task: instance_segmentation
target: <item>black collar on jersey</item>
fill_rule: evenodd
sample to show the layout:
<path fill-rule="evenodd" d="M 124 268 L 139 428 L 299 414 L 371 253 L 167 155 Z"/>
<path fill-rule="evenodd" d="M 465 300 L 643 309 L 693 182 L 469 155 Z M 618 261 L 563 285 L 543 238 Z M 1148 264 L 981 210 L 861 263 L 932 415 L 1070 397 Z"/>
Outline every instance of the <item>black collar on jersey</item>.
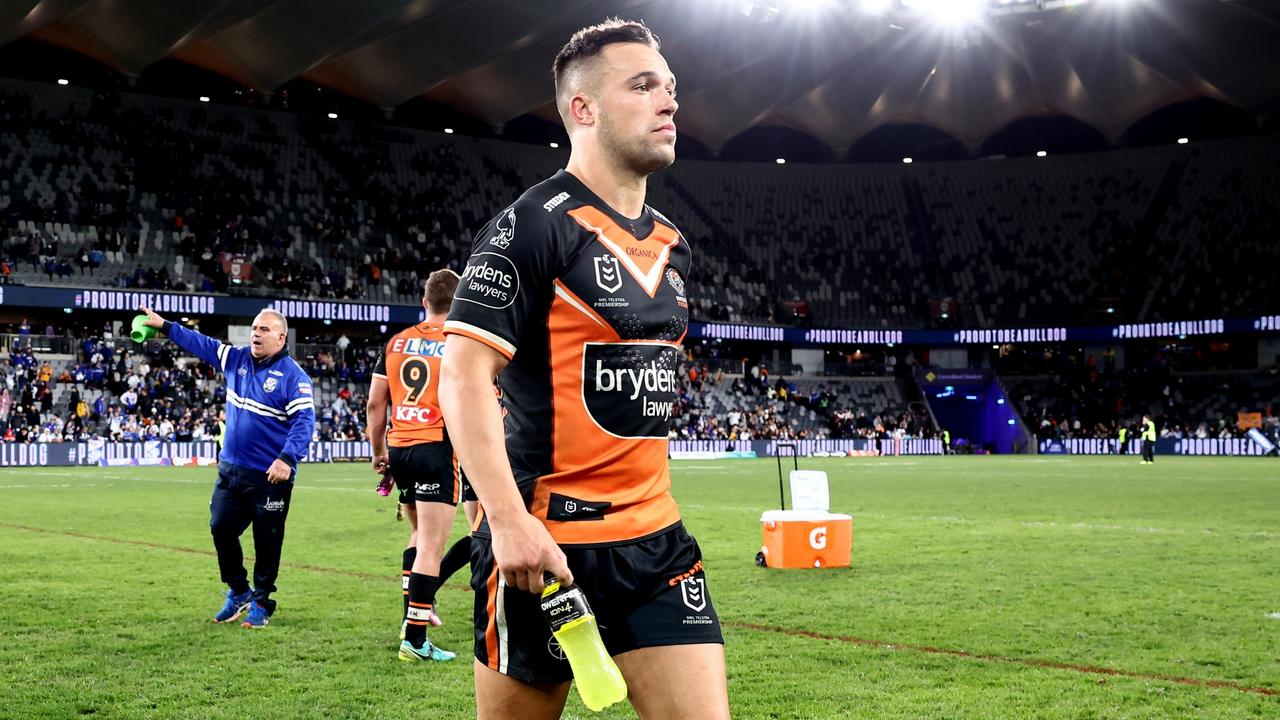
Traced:
<path fill-rule="evenodd" d="M 652 233 L 654 225 L 653 215 L 646 203 L 640 216 L 634 219 L 625 217 L 588 188 L 581 180 L 566 170 L 561 169 L 551 179 L 566 189 L 570 195 L 603 212 L 621 228 L 625 229 L 638 239 L 644 239 Z"/>

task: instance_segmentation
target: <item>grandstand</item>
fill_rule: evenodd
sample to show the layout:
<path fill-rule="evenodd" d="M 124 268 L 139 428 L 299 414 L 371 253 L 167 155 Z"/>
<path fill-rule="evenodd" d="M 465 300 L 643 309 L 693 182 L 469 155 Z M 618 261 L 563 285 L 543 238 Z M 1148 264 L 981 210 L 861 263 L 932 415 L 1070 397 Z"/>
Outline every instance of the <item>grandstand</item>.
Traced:
<path fill-rule="evenodd" d="M 1280 261 L 1275 244 L 1248 242 L 1280 226 L 1273 203 L 1280 139 L 1266 136 L 1201 144 L 1073 156 L 905 166 L 789 165 L 742 172 L 730 164 L 684 160 L 655 181 L 650 202 L 669 211 L 699 251 L 703 281 L 694 285 L 694 319 L 845 327 L 1018 326 L 1098 319 L 1106 306 L 1130 321 L 1179 320 L 1228 310 L 1237 316 L 1268 312 L 1271 298 L 1261 270 Z M 474 231 L 529 185 L 555 171 L 565 156 L 553 149 L 350 122 L 322 122 L 281 113 L 67 88 L 52 95 L 29 83 L 0 82 L 0 139 L 5 149 L 0 193 L 11 282 L 76 286 L 103 285 L 223 292 L 255 287 L 296 297 L 353 298 L 413 305 L 418 279 L 435 266 L 460 263 Z M 954 309 L 943 319 L 930 309 L 944 300 Z M 808 307 L 802 318 L 789 311 L 788 301 Z"/>
<path fill-rule="evenodd" d="M 694 320 L 861 327 L 1000 327 L 1115 319 L 1160 321 L 1210 313 L 1265 313 L 1274 299 L 1262 270 L 1280 261 L 1273 243 L 1259 243 L 1280 221 L 1273 203 L 1280 143 L 1273 135 L 1206 143 L 1069 156 L 962 163 L 755 166 L 747 174 L 726 163 L 684 160 L 654 182 L 650 201 L 676 218 L 700 255 L 691 306 Z M 421 278 L 435 266 L 459 266 L 470 245 L 470 232 L 564 159 L 556 149 L 361 123 L 323 122 L 290 114 L 137 95 L 0 81 L 0 201 L 6 282 L 34 286 L 109 287 L 347 299 L 417 305 Z M 756 395 L 745 405 L 714 387 L 691 399 L 673 436 L 690 439 L 732 438 L 728 412 L 756 420 L 738 429 L 756 437 L 845 437 L 904 426 L 925 437 L 941 431 L 926 413 L 915 419 L 906 412 L 909 382 L 877 381 L 870 396 L 849 382 L 833 383 L 826 410 Z M 1036 399 L 1016 405 L 1026 421 L 1043 438 L 1111 433 L 1125 414 L 1172 411 L 1146 376 L 1130 372 L 1071 389 L 1055 376 L 1010 377 L 1007 384 Z M 1187 398 L 1169 418 L 1168 433 L 1235 433 L 1231 410 L 1269 413 L 1276 394 L 1271 374 L 1170 379 Z M 322 379 L 324 398 L 345 396 L 337 419 L 325 417 L 324 437 L 353 439 L 362 425 L 359 392 L 368 379 L 353 367 L 351 376 Z M 106 389 L 76 386 L 90 406 Z M 823 380 L 800 376 L 800 396 Z M 198 424 L 177 416 L 174 435 Z M 55 406 L 66 393 L 53 382 Z"/>

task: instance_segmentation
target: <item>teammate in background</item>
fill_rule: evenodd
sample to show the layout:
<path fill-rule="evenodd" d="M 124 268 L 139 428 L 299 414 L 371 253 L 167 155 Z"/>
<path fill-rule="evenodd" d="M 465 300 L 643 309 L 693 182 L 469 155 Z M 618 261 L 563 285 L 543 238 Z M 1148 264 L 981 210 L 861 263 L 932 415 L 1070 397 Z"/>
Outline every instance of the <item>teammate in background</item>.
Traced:
<path fill-rule="evenodd" d="M 952 453 L 950 431 L 944 428 L 942 431 L 942 439 L 944 455 L 951 455 Z"/>
<path fill-rule="evenodd" d="M 685 529 L 670 491 L 667 438 L 688 314 L 686 284 L 692 259 L 688 242 L 669 221 L 645 205 L 647 177 L 675 160 L 675 81 L 655 38 L 643 24 L 612 19 L 573 34 L 554 63 L 557 105 L 573 145 L 567 168 L 529 190 L 477 235 L 448 321 L 441 403 L 463 464 L 481 500 L 481 521 L 473 535 L 473 587 L 476 592 L 475 681 L 479 718 L 557 718 L 562 713 L 572 674 L 539 610 L 545 572 L 582 588 L 600 624 L 603 641 L 625 677 L 632 706 L 644 718 L 717 720 L 728 716 L 723 640 L 708 592 L 699 546 Z M 493 378 L 499 377 L 506 417 L 492 395 Z"/>
<path fill-rule="evenodd" d="M 1122 456 L 1127 454 L 1129 439 L 1128 435 L 1129 431 L 1128 427 L 1122 423 L 1119 428 L 1118 433 L 1118 454 L 1122 455 Z"/>
<path fill-rule="evenodd" d="M 1143 415 L 1141 431 L 1142 464 L 1154 464 L 1154 449 L 1156 441 L 1156 429 L 1154 421 L 1148 415 Z"/>
<path fill-rule="evenodd" d="M 373 372 L 369 394 L 367 435 L 371 443 L 373 470 L 391 475 L 397 485 L 402 512 L 410 519 L 411 534 L 402 558 L 403 634 L 398 658 L 405 661 L 449 661 L 456 655 L 433 645 L 427 637 L 426 626 L 442 624 L 434 609 L 436 593 L 446 576 L 441 566 L 443 548 L 454 522 L 457 502 L 466 498 L 468 520 L 475 518 L 474 496 L 466 489 L 439 409 L 440 365 L 446 341 L 441 329 L 458 285 L 458 274 L 446 269 L 429 274 L 422 299 L 426 320 L 391 337 Z M 460 566 L 456 558 L 469 556 L 469 537 L 449 552 L 455 563 L 450 574 Z M 390 430 L 387 425 L 390 408 Z"/>
<path fill-rule="evenodd" d="M 276 589 L 285 525 L 298 461 L 308 453 L 314 427 L 315 415 L 311 380 L 285 350 L 288 330 L 284 315 L 267 308 L 254 317 L 249 347 L 234 347 L 167 321 L 146 306 L 139 308 L 149 316 L 145 324 L 164 333 L 179 346 L 222 371 L 226 379 L 225 431 L 219 456 L 218 476 L 211 500 L 211 528 L 222 580 L 228 587 L 225 604 L 213 619 L 219 623 L 233 622 L 248 610 L 243 627 L 265 628 L 277 604 L 269 597 Z M 255 555 L 253 587 L 249 586 L 239 537 L 252 523 Z"/>

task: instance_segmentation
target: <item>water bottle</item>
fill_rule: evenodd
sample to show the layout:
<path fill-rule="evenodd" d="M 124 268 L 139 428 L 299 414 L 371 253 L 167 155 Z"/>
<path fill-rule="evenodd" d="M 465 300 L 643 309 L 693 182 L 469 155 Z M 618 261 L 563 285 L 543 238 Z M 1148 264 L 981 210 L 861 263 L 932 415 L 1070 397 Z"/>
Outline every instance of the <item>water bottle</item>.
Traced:
<path fill-rule="evenodd" d="M 628 697 L 626 683 L 618 667 L 604 647 L 595 617 L 582 591 L 575 585 L 562 586 L 558 580 L 548 575 L 541 599 L 541 609 L 556 639 L 569 661 L 580 697 L 588 708 L 597 712 Z"/>

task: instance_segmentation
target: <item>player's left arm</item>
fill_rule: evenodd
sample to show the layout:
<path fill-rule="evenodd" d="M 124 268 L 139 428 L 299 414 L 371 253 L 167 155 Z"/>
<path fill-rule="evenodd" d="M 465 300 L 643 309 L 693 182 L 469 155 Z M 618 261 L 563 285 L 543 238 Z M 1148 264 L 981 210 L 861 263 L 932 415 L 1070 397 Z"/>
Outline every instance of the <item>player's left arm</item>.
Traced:
<path fill-rule="evenodd" d="M 304 375 L 297 375 L 291 379 L 286 407 L 288 431 L 285 443 L 280 453 L 267 472 L 268 480 L 273 483 L 288 481 L 296 470 L 296 465 L 307 453 L 314 429 L 315 415 L 312 382 Z"/>

